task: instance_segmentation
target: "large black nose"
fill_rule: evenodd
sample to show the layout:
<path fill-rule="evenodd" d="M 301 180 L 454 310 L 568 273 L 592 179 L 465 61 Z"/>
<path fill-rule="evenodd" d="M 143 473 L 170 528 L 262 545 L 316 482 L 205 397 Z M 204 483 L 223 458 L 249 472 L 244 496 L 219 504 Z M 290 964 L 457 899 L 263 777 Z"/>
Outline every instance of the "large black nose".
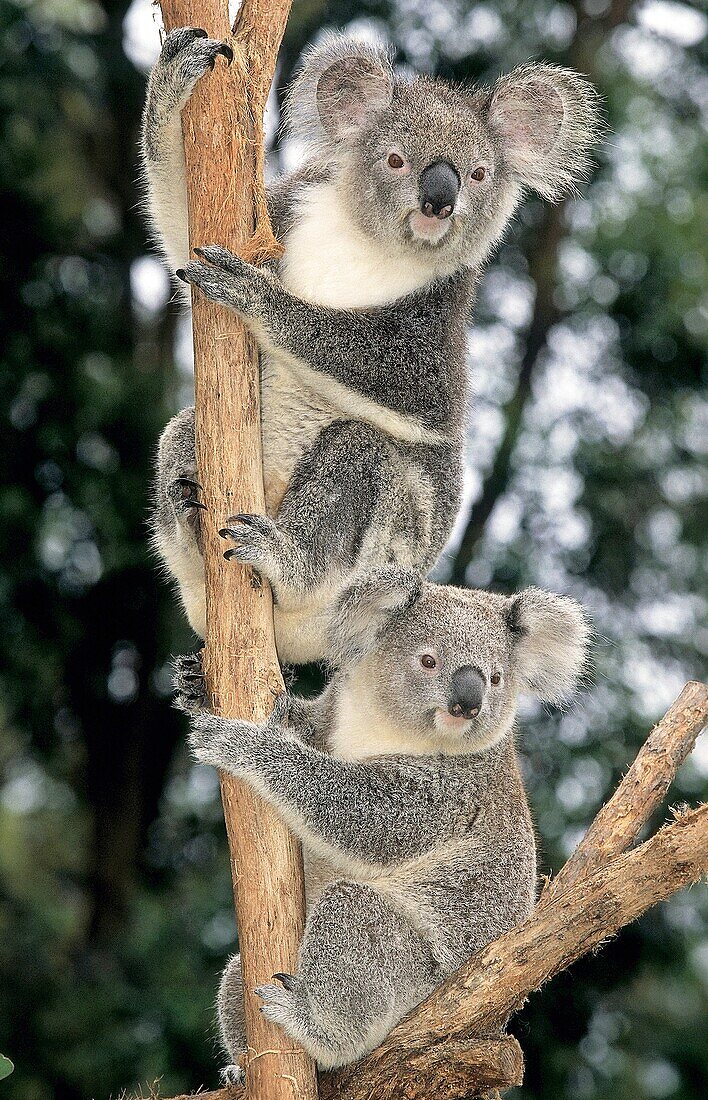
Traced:
<path fill-rule="evenodd" d="M 466 665 L 457 670 L 452 678 L 449 695 L 448 706 L 449 713 L 455 717 L 463 717 L 469 719 L 476 717 L 480 710 L 483 702 L 485 691 L 485 681 L 482 675 L 474 666 Z"/>
<path fill-rule="evenodd" d="M 438 160 L 427 166 L 421 174 L 420 181 L 421 211 L 427 216 L 442 219 L 449 217 L 453 212 L 460 188 L 460 178 L 458 172 L 451 163 L 445 160 Z"/>

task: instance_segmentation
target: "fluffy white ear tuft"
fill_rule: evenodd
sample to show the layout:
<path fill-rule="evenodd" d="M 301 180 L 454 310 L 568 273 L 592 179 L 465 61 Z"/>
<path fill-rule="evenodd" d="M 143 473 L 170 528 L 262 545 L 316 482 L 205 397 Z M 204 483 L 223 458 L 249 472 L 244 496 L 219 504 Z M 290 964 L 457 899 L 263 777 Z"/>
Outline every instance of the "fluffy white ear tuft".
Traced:
<path fill-rule="evenodd" d="M 353 137 L 390 103 L 393 92 L 393 74 L 388 54 L 382 49 L 332 34 L 305 55 L 299 74 L 289 90 L 286 109 L 289 127 L 300 136 L 316 143 L 326 139 L 337 142 L 345 142 Z"/>
<path fill-rule="evenodd" d="M 514 641 L 514 656 L 518 673 L 525 684 L 527 690 L 544 700 L 555 703 L 561 702 L 573 692 L 586 660 L 590 633 L 589 623 L 581 606 L 572 598 L 553 594 L 534 588 L 528 588 L 509 600 L 508 620 Z"/>
<path fill-rule="evenodd" d="M 498 80 L 491 93 L 487 106 L 489 125 L 501 140 L 505 160 L 520 183 L 535 190 L 545 198 L 554 200 L 575 189 L 576 183 L 587 175 L 590 164 L 589 154 L 600 133 L 599 96 L 590 82 L 572 70 L 544 64 L 533 64 L 518 68 Z"/>
<path fill-rule="evenodd" d="M 374 571 L 345 590 L 340 599 L 329 630 L 329 641 L 333 663 L 340 665 L 350 660 L 357 659 L 375 648 L 382 633 L 399 615 L 409 609 L 421 595 L 423 581 L 418 575 L 409 571 L 392 567 Z"/>

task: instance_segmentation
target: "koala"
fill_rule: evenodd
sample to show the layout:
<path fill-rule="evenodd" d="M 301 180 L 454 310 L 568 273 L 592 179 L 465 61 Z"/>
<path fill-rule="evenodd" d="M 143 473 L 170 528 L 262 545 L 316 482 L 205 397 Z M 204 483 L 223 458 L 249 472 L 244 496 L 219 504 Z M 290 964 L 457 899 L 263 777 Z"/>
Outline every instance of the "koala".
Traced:
<path fill-rule="evenodd" d="M 326 627 L 332 608 L 357 577 L 394 565 L 424 573 L 433 565 L 451 530 L 459 506 L 467 387 L 466 326 L 480 267 L 502 235 L 526 188 L 556 200 L 584 174 L 597 126 L 596 95 L 586 80 L 571 71 L 544 64 L 526 65 L 499 79 L 493 87 L 463 88 L 425 77 L 407 80 L 396 75 L 385 52 L 335 36 L 308 53 L 289 96 L 288 125 L 309 151 L 303 167 L 270 183 L 267 198 L 273 228 L 286 250 L 278 264 L 257 268 L 213 243 L 195 250 L 199 259 L 190 261 L 180 112 L 196 83 L 221 54 L 230 62 L 231 48 L 189 28 L 170 32 L 150 77 L 143 120 L 143 156 L 151 221 L 169 263 L 186 282 L 239 314 L 255 335 L 261 352 L 262 428 L 266 515 L 228 518 L 221 533 L 234 544 L 225 554 L 254 567 L 274 588 L 277 645 L 281 659 L 296 663 L 326 656 Z M 153 543 L 179 585 L 189 620 L 197 633 L 204 634 L 204 582 L 198 539 L 201 503 L 195 473 L 193 410 L 186 410 L 168 425 L 159 446 Z"/>
<path fill-rule="evenodd" d="M 373 574 L 344 592 L 331 621 L 329 643 L 338 663 L 324 694 L 311 701 L 279 696 L 270 719 L 262 725 L 224 719 L 204 710 L 204 688 L 194 657 L 183 659 L 177 673 L 178 704 L 193 714 L 190 741 L 196 759 L 239 776 L 270 802 L 302 841 L 306 869 L 307 919 L 296 975 L 279 974 L 256 990 L 265 1015 L 280 1025 L 327 1070 L 359 1059 L 378 1045 L 393 1026 L 467 958 L 527 916 L 535 902 L 536 868 L 534 833 L 515 753 L 513 728 L 519 694 L 527 692 L 557 704 L 572 692 L 585 658 L 589 627 L 576 601 L 532 588 L 513 596 L 434 585 L 395 568 Z M 223 1040 L 232 1062 L 225 1072 L 228 1081 L 239 1077 L 235 1059 L 244 1046 L 241 969 L 238 955 L 229 962 L 222 979 L 217 1008 Z"/>

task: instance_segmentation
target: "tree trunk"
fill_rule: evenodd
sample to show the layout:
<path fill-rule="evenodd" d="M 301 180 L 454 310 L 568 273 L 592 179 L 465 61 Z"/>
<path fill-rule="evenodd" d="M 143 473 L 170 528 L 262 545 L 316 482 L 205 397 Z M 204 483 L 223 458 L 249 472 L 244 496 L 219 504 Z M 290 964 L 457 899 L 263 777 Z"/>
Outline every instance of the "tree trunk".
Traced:
<path fill-rule="evenodd" d="M 239 512 L 264 513 L 257 348 L 238 317 L 199 295 L 192 300 L 194 343 L 197 463 L 202 491 L 207 623 L 205 669 L 212 710 L 225 716 L 260 721 L 267 717 L 283 684 L 275 652 L 270 591 L 245 566 L 225 563 L 218 531 L 227 517 Z M 160 0 L 165 27 L 192 26 L 204 28 L 211 37 L 230 41 L 235 59 L 229 68 L 219 60 L 213 73 L 201 80 L 183 112 L 190 246 L 219 243 L 248 258 L 264 259 L 280 252 L 267 223 L 263 186 L 263 112 L 290 6 L 289 0 L 244 0 L 232 33 L 225 0 Z M 252 990 L 277 972 L 297 970 L 297 953 L 304 926 L 304 894 L 300 849 L 275 811 L 242 783 L 222 774 L 221 789 L 230 849 L 245 991 L 247 1050 L 245 1057 L 248 1096 L 254 1100 L 313 1100 L 317 1093 L 313 1063 L 297 1045 L 261 1015 Z"/>

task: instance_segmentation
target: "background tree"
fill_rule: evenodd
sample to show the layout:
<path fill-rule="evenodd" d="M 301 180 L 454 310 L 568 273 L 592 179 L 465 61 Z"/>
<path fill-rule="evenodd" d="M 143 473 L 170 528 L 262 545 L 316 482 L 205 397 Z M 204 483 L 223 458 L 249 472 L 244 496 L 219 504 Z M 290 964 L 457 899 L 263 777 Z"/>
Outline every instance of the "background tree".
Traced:
<path fill-rule="evenodd" d="M 194 644 L 146 546 L 149 464 L 159 429 L 190 392 L 184 321 L 178 319 L 159 265 L 148 257 L 137 181 L 137 131 L 144 74 L 159 42 L 149 5 L 70 0 L 0 1 L 0 179 L 3 195 L 0 379 L 3 442 L 0 690 L 0 1048 L 18 1067 L 1 1087 L 14 1100 L 83 1100 L 160 1079 L 164 1096 L 214 1078 L 212 1008 L 217 972 L 236 939 L 216 776 L 187 762 L 181 743 L 181 719 L 169 707 L 169 656 Z M 680 3 L 410 0 L 296 2 L 281 60 L 281 90 L 303 46 L 327 26 L 390 40 L 400 63 L 458 79 L 487 79 L 532 56 L 575 65 L 591 74 L 606 98 L 609 139 L 584 196 L 553 210 L 529 201 L 485 277 L 470 336 L 475 408 L 470 423 L 467 508 L 439 575 L 507 590 L 531 582 L 571 592 L 590 607 L 598 637 L 591 683 L 577 704 L 561 717 L 530 708 L 523 718 L 522 750 L 546 868 L 557 868 L 660 714 L 688 676 L 699 675 L 706 603 L 701 594 L 705 428 L 699 370 L 708 317 L 704 303 L 705 143 L 701 123 L 708 87 L 699 59 L 708 24 L 700 9 Z M 704 890 L 680 895 L 546 989 L 516 1022 L 528 1065 L 522 1100 L 698 1099 L 706 1093 L 705 1025 L 708 977 Z M 677 789 L 689 800 L 699 797 L 708 768 L 705 750 L 682 769 Z M 298 150 L 278 138 L 271 162 L 291 164 Z"/>

